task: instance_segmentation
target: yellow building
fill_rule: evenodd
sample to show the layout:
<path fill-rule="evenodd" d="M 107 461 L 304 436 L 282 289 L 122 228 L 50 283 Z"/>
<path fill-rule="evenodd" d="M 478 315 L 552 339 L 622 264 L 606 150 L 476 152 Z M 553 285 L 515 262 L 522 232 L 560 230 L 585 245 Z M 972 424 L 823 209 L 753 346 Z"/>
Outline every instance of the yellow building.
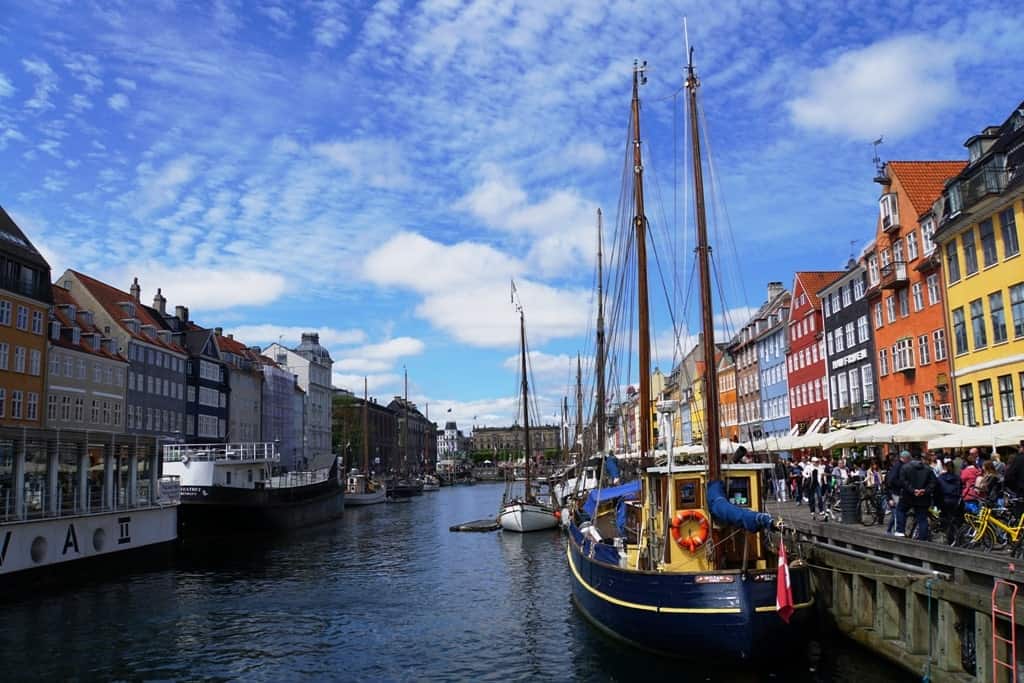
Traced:
<path fill-rule="evenodd" d="M 5 211 L 0 207 L 0 284 L 0 426 L 38 428 L 43 426 L 43 402 L 45 395 L 46 358 L 49 307 L 52 302 L 49 265 Z"/>
<path fill-rule="evenodd" d="M 1002 126 L 992 126 L 966 140 L 970 161 L 962 173 L 947 183 L 944 193 L 933 209 L 931 218 L 938 222 L 934 238 L 941 256 L 947 292 L 946 306 L 948 345 L 952 361 L 952 380 L 957 419 L 964 424 L 988 424 L 1024 415 L 1024 258 L 1021 254 L 1021 230 L 1024 225 L 1024 109 L 1018 108 Z"/>

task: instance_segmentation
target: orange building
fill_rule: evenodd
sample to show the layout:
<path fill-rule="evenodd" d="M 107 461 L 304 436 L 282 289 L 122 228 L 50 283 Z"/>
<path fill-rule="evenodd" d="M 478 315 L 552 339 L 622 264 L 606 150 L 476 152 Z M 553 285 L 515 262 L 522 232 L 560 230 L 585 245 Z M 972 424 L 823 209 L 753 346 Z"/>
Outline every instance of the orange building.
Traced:
<path fill-rule="evenodd" d="M 48 316 L 52 297 L 49 265 L 5 211 L 0 207 L 0 265 L 0 426 L 38 428 L 43 426 L 42 404 L 45 394 L 45 382 Z"/>
<path fill-rule="evenodd" d="M 722 352 L 718 367 L 719 402 L 720 408 L 720 438 L 737 441 L 739 437 L 738 402 L 737 385 L 737 370 L 734 358 L 730 352 Z"/>
<path fill-rule="evenodd" d="M 881 421 L 894 424 L 917 417 L 953 420 L 948 339 L 943 301 L 944 291 L 938 254 L 933 238 L 936 228 L 931 212 L 933 204 L 942 192 L 946 180 L 957 175 L 966 165 L 961 161 L 893 161 L 887 163 L 875 179 L 883 188 L 874 244 L 866 252 L 869 303 L 874 331 Z"/>

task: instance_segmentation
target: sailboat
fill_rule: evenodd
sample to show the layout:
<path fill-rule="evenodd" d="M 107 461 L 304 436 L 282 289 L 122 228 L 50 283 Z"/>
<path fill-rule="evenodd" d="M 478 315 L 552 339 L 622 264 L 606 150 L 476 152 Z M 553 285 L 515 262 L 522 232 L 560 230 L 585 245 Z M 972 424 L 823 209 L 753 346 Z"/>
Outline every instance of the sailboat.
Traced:
<path fill-rule="evenodd" d="M 386 502 L 386 488 L 385 484 L 373 481 L 370 477 L 369 464 L 368 389 L 367 378 L 364 377 L 364 398 L 362 414 L 362 469 L 353 469 L 348 472 L 346 484 L 346 503 L 350 506 L 371 505 Z"/>
<path fill-rule="evenodd" d="M 403 451 L 401 472 L 387 486 L 387 499 L 392 502 L 407 502 L 411 497 L 423 495 L 423 484 L 411 476 L 408 469 L 408 431 L 409 413 L 408 390 L 408 374 L 406 369 L 404 375 L 403 432 Z"/>
<path fill-rule="evenodd" d="M 559 514 L 551 505 L 536 496 L 531 475 L 532 452 L 530 438 L 525 323 L 523 308 L 517 303 L 520 320 L 522 391 L 524 454 L 524 491 L 522 496 L 513 496 L 511 488 L 513 483 L 509 482 L 504 493 L 498 520 L 503 530 L 517 532 L 528 532 L 556 528 L 559 523 Z M 513 284 L 513 302 L 516 295 Z"/>
<path fill-rule="evenodd" d="M 643 165 L 641 155 L 639 86 L 643 83 L 646 63 L 634 65 L 631 111 L 633 197 L 632 248 L 636 249 L 638 322 L 640 489 L 639 500 L 607 490 L 593 492 L 580 516 L 570 521 L 567 559 L 572 581 L 573 599 L 580 612 L 603 631 L 638 648 L 674 656 L 756 658 L 772 655 L 800 640 L 795 631 L 805 622 L 812 602 L 809 568 L 800 561 L 788 562 L 773 518 L 762 510 L 769 464 L 721 464 L 719 417 L 709 257 L 697 115 L 697 79 L 690 50 L 686 78 L 693 166 L 697 256 L 700 282 L 704 364 L 706 465 L 675 465 L 671 449 L 672 402 L 657 405 L 665 418 L 661 429 L 669 447 L 665 465 L 652 463 L 652 411 L 649 313 L 647 308 L 646 221 L 643 206 Z"/>

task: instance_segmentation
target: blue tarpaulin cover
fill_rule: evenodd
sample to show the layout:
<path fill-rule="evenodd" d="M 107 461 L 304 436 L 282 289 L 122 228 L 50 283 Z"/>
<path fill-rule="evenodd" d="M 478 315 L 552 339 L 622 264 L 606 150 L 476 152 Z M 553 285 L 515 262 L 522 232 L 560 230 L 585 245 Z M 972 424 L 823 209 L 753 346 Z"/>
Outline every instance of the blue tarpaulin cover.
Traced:
<path fill-rule="evenodd" d="M 616 481 L 620 476 L 620 472 L 617 459 L 613 454 L 609 453 L 605 458 L 604 465 L 605 473 L 610 481 Z"/>
<path fill-rule="evenodd" d="M 612 487 L 595 489 L 590 492 L 587 499 L 584 504 L 583 508 L 587 515 L 593 518 L 600 501 L 609 501 L 619 498 L 633 499 L 639 495 L 641 488 L 641 482 L 638 480 Z"/>
<path fill-rule="evenodd" d="M 726 496 L 724 483 L 720 481 L 711 481 L 708 486 L 707 494 L 708 498 L 708 506 L 713 518 L 717 521 L 735 527 L 742 527 L 752 532 L 770 527 L 772 519 L 768 513 L 762 513 L 736 506 L 729 502 Z"/>

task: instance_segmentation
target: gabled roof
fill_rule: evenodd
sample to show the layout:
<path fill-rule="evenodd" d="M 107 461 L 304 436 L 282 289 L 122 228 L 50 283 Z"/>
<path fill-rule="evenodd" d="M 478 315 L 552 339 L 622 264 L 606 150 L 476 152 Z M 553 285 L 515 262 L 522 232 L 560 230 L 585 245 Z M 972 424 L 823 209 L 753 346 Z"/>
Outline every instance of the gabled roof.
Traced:
<path fill-rule="evenodd" d="M 891 161 L 886 164 L 888 171 L 897 177 L 915 212 L 915 218 L 929 211 L 932 205 L 942 192 L 947 179 L 957 176 L 966 166 L 966 161 Z"/>
<path fill-rule="evenodd" d="M 20 259 L 47 272 L 45 278 L 49 278 L 50 266 L 32 243 L 2 207 L 0 207 L 0 246 Z"/>
<path fill-rule="evenodd" d="M 141 333 L 136 333 L 124 326 L 121 322 L 126 316 L 119 303 L 123 302 L 134 301 L 133 297 L 127 292 L 118 289 L 75 270 L 68 270 L 74 274 L 111 317 L 119 327 L 133 338 L 168 350 L 177 353 L 187 353 L 182 347 L 173 342 L 165 342 L 158 337 L 151 338 Z M 149 308 L 139 302 L 135 302 L 135 318 L 139 320 L 140 325 L 150 325 L 157 329 L 165 329 L 162 321 L 155 318 L 150 312 Z"/>
<path fill-rule="evenodd" d="M 72 296 L 70 291 L 58 285 L 52 285 L 52 290 L 54 297 L 54 306 L 51 310 L 51 318 L 59 322 L 62 327 L 79 327 L 81 335 L 90 334 L 99 334 L 103 337 L 102 331 L 93 324 L 88 323 L 82 315 L 76 315 L 76 319 L 72 320 L 61 306 L 70 304 L 76 307 L 76 312 L 80 314 L 83 310 L 78 301 Z M 111 353 L 102 348 L 96 349 L 85 343 L 84 336 L 80 336 L 79 344 L 74 344 L 70 336 L 62 335 L 57 340 L 48 334 L 48 341 L 54 345 L 113 360 L 127 362 L 126 358 L 119 353 Z"/>
<path fill-rule="evenodd" d="M 817 293 L 845 274 L 847 271 L 800 271 L 795 274 L 796 281 L 799 282 L 811 305 L 814 310 L 819 310 L 821 304 Z M 794 285 L 794 295 L 796 291 L 796 287 Z"/>

